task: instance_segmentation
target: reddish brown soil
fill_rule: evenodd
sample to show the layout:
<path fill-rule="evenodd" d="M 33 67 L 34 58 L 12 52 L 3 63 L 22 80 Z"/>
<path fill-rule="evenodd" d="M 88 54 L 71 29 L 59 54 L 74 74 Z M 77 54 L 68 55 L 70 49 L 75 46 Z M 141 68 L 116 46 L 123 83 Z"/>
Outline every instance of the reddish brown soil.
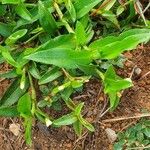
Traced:
<path fill-rule="evenodd" d="M 84 116 L 88 121 L 93 123 L 96 131 L 92 133 L 85 131 L 81 138 L 77 138 L 72 129 L 72 127 L 52 128 L 47 128 L 40 123 L 35 123 L 35 126 L 33 128 L 33 144 L 32 148 L 27 147 L 23 138 L 23 130 L 21 127 L 20 135 L 16 137 L 9 130 L 9 124 L 13 123 L 13 122 L 21 124 L 21 120 L 17 119 L 0 119 L 0 150 L 36 150 L 98 150 L 112 150 L 112 146 L 113 144 L 109 141 L 105 131 L 106 128 L 110 128 L 116 131 L 116 132 L 124 130 L 131 125 L 136 123 L 137 119 L 128 120 L 122 121 L 118 121 L 111 123 L 104 123 L 103 120 L 108 119 L 125 116 L 133 116 L 146 110 L 150 112 L 150 73 L 149 75 L 150 67 L 150 46 L 146 46 L 144 47 L 140 46 L 136 51 L 128 52 L 124 55 L 129 59 L 125 63 L 125 69 L 118 69 L 118 74 L 124 77 L 128 77 L 132 74 L 134 86 L 123 93 L 120 104 L 114 112 L 110 112 L 101 117 L 103 111 L 104 111 L 108 108 L 107 99 L 104 95 L 102 91 L 102 86 L 98 80 L 92 80 L 86 84 L 82 93 L 78 93 L 73 96 L 74 101 L 84 101 L 85 105 L 83 113 Z M 4 92 L 9 81 L 0 82 L 0 95 Z M 133 69 L 135 66 L 141 69 L 141 74 L 139 75 L 132 73 Z M 5 67 L 7 71 L 10 68 Z M 103 106 L 106 105 L 106 107 Z"/>

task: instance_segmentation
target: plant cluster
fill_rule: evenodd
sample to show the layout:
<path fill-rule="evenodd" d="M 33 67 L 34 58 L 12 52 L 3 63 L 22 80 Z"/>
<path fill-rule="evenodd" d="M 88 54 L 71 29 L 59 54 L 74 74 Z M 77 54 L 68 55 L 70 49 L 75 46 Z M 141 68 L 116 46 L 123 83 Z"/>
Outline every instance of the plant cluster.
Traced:
<path fill-rule="evenodd" d="M 142 120 L 134 126 L 131 127 L 126 130 L 125 132 L 121 133 L 118 134 L 118 143 L 117 141 L 114 145 L 114 150 L 121 150 L 125 148 L 127 149 L 134 148 L 136 149 L 136 147 L 140 147 L 142 149 L 146 149 L 147 146 L 147 149 L 150 148 L 150 120 Z"/>
<path fill-rule="evenodd" d="M 3 96 L 0 101 L 0 115 L 12 117 L 19 116 L 24 119 L 25 134 L 25 138 L 28 144 L 31 144 L 31 134 L 32 122 L 36 119 L 49 126 L 59 127 L 65 125 L 72 125 L 76 133 L 80 136 L 84 127 L 91 131 L 94 131 L 94 127 L 83 118 L 82 111 L 84 103 L 75 104 L 71 98 L 71 95 L 77 90 L 82 88 L 83 84 L 87 82 L 92 78 L 99 78 L 102 82 L 104 87 L 104 91 L 109 97 L 111 110 L 115 109 L 119 102 L 119 99 L 123 90 L 132 86 L 132 82 L 130 78 L 123 79 L 116 74 L 113 65 L 120 65 L 122 60 L 121 54 L 125 51 L 134 49 L 138 44 L 149 41 L 150 37 L 150 29 L 146 28 L 132 29 L 128 24 L 136 15 L 134 7 L 134 1 L 128 1 L 122 4 L 115 0 L 108 1 L 108 0 L 53 0 L 31 0 L 27 1 L 23 0 L 0 0 L 0 33 L 1 37 L 0 54 L 0 64 L 7 62 L 12 67 L 11 71 L 6 72 L 0 75 L 1 78 L 11 79 L 12 83 Z M 47 107 L 50 109 L 59 109 L 62 102 L 64 102 L 69 109 L 70 113 L 59 118 L 54 118 L 45 112 L 43 108 Z M 106 35 L 105 29 L 107 28 L 109 32 L 112 31 L 119 31 L 114 35 Z M 122 20 L 120 24 L 117 19 L 122 14 L 126 21 Z M 103 28 L 96 36 L 96 30 L 99 26 Z M 127 9 L 130 10 L 129 16 L 125 16 L 124 12 Z M 102 19 L 99 23 L 97 20 L 97 16 Z M 115 10 L 110 10 L 114 6 Z M 121 30 L 122 25 L 125 27 Z"/>

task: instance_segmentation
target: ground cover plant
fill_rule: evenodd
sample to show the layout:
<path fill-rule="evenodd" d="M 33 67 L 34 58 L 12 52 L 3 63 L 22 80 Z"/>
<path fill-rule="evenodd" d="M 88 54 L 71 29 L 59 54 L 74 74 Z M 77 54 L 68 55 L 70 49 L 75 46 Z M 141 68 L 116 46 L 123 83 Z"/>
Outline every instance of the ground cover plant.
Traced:
<path fill-rule="evenodd" d="M 141 121 L 134 126 L 133 126 L 129 128 L 123 133 L 119 133 L 119 141 L 114 144 L 114 149 L 119 150 L 126 148 L 126 149 L 130 149 L 138 147 L 142 149 L 142 148 L 147 149 L 149 148 L 150 140 L 150 127 L 149 129 L 150 124 L 149 120 L 142 119 Z"/>
<path fill-rule="evenodd" d="M 139 43 L 147 43 L 150 39 L 149 21 L 141 14 L 140 7 L 136 1 L 119 2 L 115 0 L 108 1 L 96 0 L 95 1 L 89 0 L 85 1 L 81 0 L 59 0 L 55 1 L 51 0 L 36 1 L 12 0 L 0 0 L 0 10 L 1 14 L 0 21 L 0 34 L 2 39 L 0 49 L 0 63 L 7 62 L 12 67 L 11 71 L 1 74 L 0 77 L 4 79 L 11 79 L 12 83 L 1 99 L 0 102 L 0 115 L 10 117 L 21 116 L 24 120 L 25 134 L 25 138 L 28 144 L 31 144 L 31 130 L 33 122 L 36 119 L 49 126 L 58 127 L 66 125 L 72 125 L 77 135 L 82 135 L 83 126 L 93 133 L 94 129 L 92 124 L 85 120 L 82 114 L 83 102 L 77 104 L 72 101 L 71 95 L 77 91 L 82 89 L 83 84 L 87 82 L 92 78 L 98 78 L 103 84 L 105 94 L 108 95 L 110 103 L 110 111 L 113 111 L 117 106 L 123 90 L 132 86 L 132 82 L 130 78 L 123 79 L 116 74 L 114 66 L 122 66 L 123 57 L 122 53 L 126 51 L 133 50 Z M 71 112 L 58 118 L 54 118 L 43 110 L 46 106 L 50 109 L 61 109 L 62 101 Z M 129 26 L 130 22 L 140 16 L 136 14 L 135 6 L 141 17 L 138 22 L 140 28 L 133 28 L 134 24 Z M 97 16 L 101 16 L 101 20 L 97 22 Z M 124 14 L 126 10 L 130 10 L 128 15 Z M 124 18 L 119 23 L 118 19 L 122 17 Z M 99 25 L 101 30 L 96 32 Z"/>

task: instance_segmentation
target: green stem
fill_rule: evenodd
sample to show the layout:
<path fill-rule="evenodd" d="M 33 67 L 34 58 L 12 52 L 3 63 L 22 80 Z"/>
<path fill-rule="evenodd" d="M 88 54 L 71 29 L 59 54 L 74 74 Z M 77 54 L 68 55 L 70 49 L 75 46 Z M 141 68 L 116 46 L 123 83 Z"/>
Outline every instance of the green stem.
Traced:
<path fill-rule="evenodd" d="M 31 113 L 34 115 L 36 108 L 35 110 L 36 106 L 36 93 L 33 83 L 32 78 L 29 72 L 28 74 L 31 88 L 31 92 L 32 106 Z"/>
<path fill-rule="evenodd" d="M 74 33 L 74 30 L 73 30 L 65 19 L 63 19 L 63 14 L 60 8 L 59 9 L 59 5 L 55 2 L 54 3 L 54 7 L 56 10 L 58 14 L 60 19 L 65 25 L 65 26 L 69 33 Z"/>
<path fill-rule="evenodd" d="M 29 39 L 25 42 L 23 43 L 26 44 L 30 42 L 40 35 L 40 34 L 44 32 L 45 31 L 40 31 L 40 32 L 36 34 Z"/>

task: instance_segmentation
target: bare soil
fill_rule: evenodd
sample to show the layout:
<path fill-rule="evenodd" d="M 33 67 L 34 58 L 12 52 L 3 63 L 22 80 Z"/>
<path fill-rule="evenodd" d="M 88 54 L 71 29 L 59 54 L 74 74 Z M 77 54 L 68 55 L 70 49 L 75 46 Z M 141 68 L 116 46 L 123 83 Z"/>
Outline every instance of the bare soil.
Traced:
<path fill-rule="evenodd" d="M 112 119 L 112 118 L 133 116 L 144 111 L 150 112 L 150 50 L 150 46 L 139 46 L 135 51 L 125 53 L 125 55 L 128 59 L 125 63 L 124 69 L 117 68 L 117 73 L 123 77 L 132 77 L 134 85 L 131 89 L 125 90 L 122 96 L 121 101 L 119 105 L 115 111 L 104 114 L 109 105 L 107 101 L 107 97 L 104 95 L 100 81 L 93 79 L 85 85 L 82 93 L 78 93 L 72 96 L 75 102 L 84 101 L 85 105 L 83 113 L 84 117 L 90 122 L 94 124 L 95 128 L 95 132 L 93 133 L 88 132 L 85 130 L 82 137 L 78 138 L 74 133 L 71 126 L 67 127 L 57 128 L 46 128 L 43 124 L 36 122 L 33 128 L 33 145 L 31 148 L 26 145 L 23 136 L 24 131 L 22 127 L 20 129 L 20 133 L 17 137 L 11 133 L 9 129 L 9 125 L 13 123 L 17 123 L 21 125 L 22 123 L 21 119 L 14 118 L 13 120 L 9 118 L 0 118 L 0 150 L 112 150 L 113 143 L 110 142 L 106 134 L 105 129 L 110 128 L 117 132 L 123 131 L 128 127 L 136 123 L 139 119 L 132 119 L 121 121 L 112 122 L 106 123 L 103 121 L 106 119 Z M 0 82 L 0 95 L 2 95 L 6 89 L 10 81 L 5 80 Z M 9 66 L 5 65 L 0 67 L 0 71 L 9 70 Z M 137 72 L 137 70 L 141 70 L 141 73 Z"/>

